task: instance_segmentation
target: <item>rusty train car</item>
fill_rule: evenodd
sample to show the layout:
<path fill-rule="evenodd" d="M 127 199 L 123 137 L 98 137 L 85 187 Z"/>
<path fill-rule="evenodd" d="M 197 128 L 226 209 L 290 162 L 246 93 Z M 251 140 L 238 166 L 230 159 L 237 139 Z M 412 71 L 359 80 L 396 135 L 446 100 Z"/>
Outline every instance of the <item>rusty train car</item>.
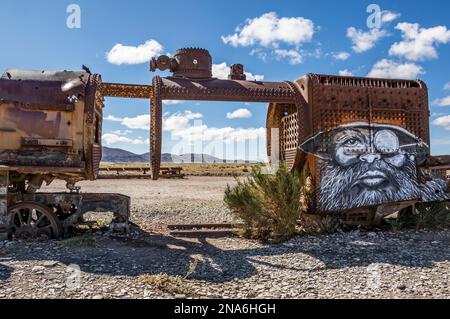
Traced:
<path fill-rule="evenodd" d="M 419 202 L 440 201 L 449 199 L 446 181 L 429 173 L 429 168 L 434 159 L 430 155 L 430 147 L 428 93 L 425 83 L 419 80 L 400 80 L 350 77 L 329 75 L 308 74 L 295 81 L 299 91 L 301 104 L 271 104 L 268 111 L 267 124 L 269 156 L 273 159 L 283 160 L 290 168 L 304 170 L 310 180 L 311 195 L 309 209 L 309 213 L 334 213 L 349 223 L 362 224 L 377 223 L 385 216 Z M 278 149 L 274 151 L 271 145 L 275 140 Z M 274 131 L 278 134 L 275 138 L 271 135 Z"/>
<path fill-rule="evenodd" d="M 3 232 L 18 237 L 39 236 L 60 237 L 67 228 L 75 223 L 88 211 L 110 211 L 115 213 L 117 222 L 126 223 L 129 212 L 129 197 L 117 194 L 81 194 L 75 184 L 80 181 L 96 179 L 101 158 L 101 141 L 103 98 L 100 92 L 101 76 L 84 71 L 75 72 L 65 71 L 57 72 L 18 70 L 6 70 L 0 80 L 0 211 L 0 229 L 3 225 Z M 43 183 L 49 184 L 56 179 L 65 180 L 70 193 L 51 194 L 38 192 Z"/>
<path fill-rule="evenodd" d="M 88 68 L 79 72 L 58 72 L 7 70 L 0 80 L 0 233 L 13 235 L 58 237 L 88 211 L 113 211 L 117 225 L 126 225 L 129 213 L 129 198 L 119 194 L 88 194 L 80 192 L 75 183 L 84 180 L 93 180 L 97 178 L 101 156 L 101 139 L 104 97 L 138 98 L 150 100 L 150 147 L 152 179 L 159 179 L 161 161 L 163 104 L 165 100 L 231 101 L 268 103 L 267 126 L 267 148 L 270 162 L 276 166 L 282 160 L 291 170 L 302 170 L 307 174 L 308 212 L 315 214 L 335 214 L 349 223 L 364 224 L 375 223 L 388 214 L 419 202 L 449 200 L 446 181 L 429 174 L 428 167 L 437 161 L 430 156 L 429 115 L 427 86 L 421 81 L 378 79 L 309 74 L 292 81 L 277 82 L 263 81 L 247 81 L 243 65 L 233 64 L 228 79 L 216 79 L 212 73 L 212 57 L 206 49 L 184 48 L 171 57 L 163 55 L 150 61 L 151 71 L 170 71 L 172 75 L 164 77 L 156 75 L 150 85 L 103 83 L 99 74 L 91 74 Z M 37 192 L 43 183 L 50 183 L 55 179 L 65 180 L 70 192 L 53 194 Z M 450 163 L 448 158 L 440 157 L 438 163 L 443 167 Z"/>
<path fill-rule="evenodd" d="M 362 224 L 377 223 L 385 216 L 419 202 L 441 201 L 449 199 L 446 181 L 429 173 L 428 169 L 433 160 L 430 154 L 428 91 L 426 85 L 421 81 L 366 78 L 314 74 L 308 74 L 293 81 L 276 82 L 262 81 L 246 81 L 243 65 L 237 64 L 232 66 L 227 81 L 213 78 L 211 71 L 212 60 L 209 52 L 203 49 L 180 49 L 174 57 L 162 56 L 151 61 L 151 70 L 170 70 L 174 75 L 164 78 L 155 75 L 151 89 L 151 149 L 153 176 L 157 179 L 160 162 L 162 119 L 162 104 L 165 99 L 178 100 L 189 100 L 263 102 L 269 103 L 267 119 L 267 149 L 271 163 L 276 164 L 282 161 L 292 170 L 302 170 L 308 176 L 308 212 L 315 214 L 334 214 L 349 223 Z"/>

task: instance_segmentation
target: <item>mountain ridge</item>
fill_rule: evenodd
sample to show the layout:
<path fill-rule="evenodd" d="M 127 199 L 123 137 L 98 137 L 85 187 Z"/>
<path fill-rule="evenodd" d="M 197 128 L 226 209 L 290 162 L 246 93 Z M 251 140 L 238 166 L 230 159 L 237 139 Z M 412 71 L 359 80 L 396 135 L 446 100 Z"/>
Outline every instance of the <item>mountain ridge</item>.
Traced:
<path fill-rule="evenodd" d="M 138 154 L 118 148 L 102 147 L 103 151 L 102 162 L 109 163 L 149 163 L 150 159 L 150 153 Z M 167 153 L 163 153 L 161 157 L 161 162 L 164 163 L 232 163 L 244 163 L 248 162 L 253 163 L 253 161 L 249 161 L 239 160 L 236 161 L 232 160 L 226 160 L 220 159 L 211 155 L 205 154 L 193 154 L 195 153 L 178 155 Z"/>

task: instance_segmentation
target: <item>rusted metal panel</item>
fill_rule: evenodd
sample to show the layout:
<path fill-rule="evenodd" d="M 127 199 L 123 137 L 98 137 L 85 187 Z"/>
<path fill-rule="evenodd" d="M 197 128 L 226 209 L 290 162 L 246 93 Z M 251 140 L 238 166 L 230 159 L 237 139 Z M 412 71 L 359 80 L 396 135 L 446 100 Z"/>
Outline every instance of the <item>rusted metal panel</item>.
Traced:
<path fill-rule="evenodd" d="M 60 72 L 17 70 L 10 69 L 5 72 L 0 80 L 0 103 L 4 104 L 9 103 L 15 104 L 15 106 L 27 109 L 48 109 L 65 111 L 69 111 L 73 110 L 75 100 L 84 94 L 86 80 L 88 75 L 82 72 L 68 72 L 64 71 Z"/>
<path fill-rule="evenodd" d="M 25 146 L 37 146 L 58 147 L 69 147 L 73 146 L 73 141 L 69 139 L 47 139 L 28 137 L 23 137 L 22 140 L 22 145 Z"/>
<path fill-rule="evenodd" d="M 138 85 L 126 84 L 106 83 L 102 83 L 100 87 L 100 91 L 103 96 L 125 98 L 136 98 L 149 99 L 152 94 L 152 86 L 148 85 Z"/>
<path fill-rule="evenodd" d="M 60 178 L 72 183 L 79 180 L 88 179 L 94 179 L 102 155 L 98 150 L 101 145 L 101 130 L 103 97 L 99 92 L 101 76 L 91 74 L 86 71 L 73 72 L 67 71 L 56 72 L 19 70 L 7 70 L 0 80 L 0 164 L 12 166 L 10 170 L 15 172 L 15 179 L 18 180 L 17 174 L 21 175 L 23 179 L 29 178 L 24 174 L 41 175 L 46 175 L 49 180 L 51 176 Z M 92 146 L 97 143 L 97 147 Z"/>
<path fill-rule="evenodd" d="M 161 89 L 162 81 L 160 77 L 156 76 L 153 80 L 153 87 L 151 100 L 150 107 L 150 150 L 151 161 L 152 175 L 153 180 L 157 180 L 159 177 L 161 162 L 161 154 L 162 132 L 162 106 Z"/>
<path fill-rule="evenodd" d="M 425 165 L 428 167 L 442 168 L 449 167 L 450 169 L 450 155 L 443 155 L 439 156 L 431 156 L 427 158 L 427 161 Z"/>
<path fill-rule="evenodd" d="M 162 99 L 179 100 L 194 100 L 217 101 L 232 101 L 255 102 L 273 102 L 288 103 L 294 101 L 295 94 L 287 84 L 275 82 L 255 82 L 232 80 L 225 80 L 213 79 L 202 81 L 180 78 L 171 77 L 162 79 L 161 92 Z"/>

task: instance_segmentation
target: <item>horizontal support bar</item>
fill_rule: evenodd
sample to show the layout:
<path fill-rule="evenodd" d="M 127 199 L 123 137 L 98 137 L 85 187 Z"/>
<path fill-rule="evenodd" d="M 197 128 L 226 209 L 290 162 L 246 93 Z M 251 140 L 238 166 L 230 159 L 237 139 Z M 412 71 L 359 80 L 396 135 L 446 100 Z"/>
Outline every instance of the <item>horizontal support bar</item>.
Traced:
<path fill-rule="evenodd" d="M 107 83 L 102 83 L 100 87 L 100 91 L 103 96 L 125 98 L 136 98 L 149 99 L 152 94 L 152 85 L 137 85 L 129 84 Z"/>

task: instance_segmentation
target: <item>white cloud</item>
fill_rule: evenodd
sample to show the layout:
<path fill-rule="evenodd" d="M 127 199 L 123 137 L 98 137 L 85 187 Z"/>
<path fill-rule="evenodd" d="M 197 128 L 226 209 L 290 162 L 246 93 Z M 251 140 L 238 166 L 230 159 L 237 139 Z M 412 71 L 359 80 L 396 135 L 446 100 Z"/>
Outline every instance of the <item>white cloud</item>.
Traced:
<path fill-rule="evenodd" d="M 151 58 L 159 55 L 162 53 L 163 47 L 160 43 L 155 40 L 151 39 L 142 44 L 137 46 L 127 46 L 119 43 L 114 46 L 106 55 L 107 61 L 112 64 L 118 65 L 127 64 L 139 64 L 149 62 Z"/>
<path fill-rule="evenodd" d="M 360 53 L 367 51 L 374 47 L 377 42 L 384 37 L 388 36 L 388 32 L 385 30 L 374 28 L 367 31 L 360 30 L 350 26 L 347 30 L 347 37 L 351 40 L 353 44 L 352 48 L 355 52 Z"/>
<path fill-rule="evenodd" d="M 241 108 L 232 112 L 228 112 L 227 114 L 227 118 L 230 119 L 250 118 L 252 117 L 252 115 L 251 111 L 245 108 Z"/>
<path fill-rule="evenodd" d="M 340 76 L 353 76 L 354 74 L 350 71 L 347 69 L 343 69 L 345 70 L 340 70 L 339 73 Z"/>
<path fill-rule="evenodd" d="M 397 42 L 392 45 L 389 51 L 389 55 L 403 57 L 409 60 L 416 61 L 420 61 L 428 59 L 435 59 L 439 56 L 435 47 L 439 44 L 444 44 L 450 42 L 450 30 L 448 30 L 446 26 L 438 26 L 430 28 L 421 28 L 418 23 L 398 23 L 395 28 L 402 32 L 403 41 Z"/>
<path fill-rule="evenodd" d="M 167 105 L 173 105 L 185 103 L 185 101 L 181 100 L 164 100 L 163 103 Z"/>
<path fill-rule="evenodd" d="M 450 131 L 450 115 L 446 115 L 438 118 L 434 120 L 433 120 L 432 124 L 434 125 L 443 127 L 445 130 Z"/>
<path fill-rule="evenodd" d="M 163 122 L 163 130 L 172 132 L 181 131 L 186 129 L 190 126 L 189 122 L 192 120 L 196 119 L 200 119 L 204 116 L 200 113 L 195 113 L 188 110 L 189 111 L 182 112 L 178 112 L 168 116 L 164 117 Z"/>
<path fill-rule="evenodd" d="M 138 116 L 133 118 L 129 118 L 127 117 L 123 119 L 122 119 L 121 123 L 125 126 L 132 129 L 140 129 L 149 130 L 150 124 L 150 116 L 148 115 L 140 115 Z"/>
<path fill-rule="evenodd" d="M 280 59 L 281 58 L 288 58 L 289 60 L 289 64 L 294 65 L 299 64 L 303 62 L 303 58 L 301 54 L 298 51 L 294 50 L 276 49 L 274 51 L 276 58 Z"/>
<path fill-rule="evenodd" d="M 262 127 L 258 128 L 234 128 L 230 127 L 218 128 L 211 127 L 211 128 L 206 125 L 198 125 L 196 126 L 191 126 L 184 130 L 172 132 L 172 137 L 182 139 L 191 143 L 196 141 L 211 142 L 211 141 L 228 143 L 237 142 L 241 142 L 247 140 L 252 140 L 261 139 L 265 138 L 266 132 L 265 128 Z"/>
<path fill-rule="evenodd" d="M 450 90 L 450 82 L 449 82 L 445 84 L 443 88 L 445 90 Z"/>
<path fill-rule="evenodd" d="M 394 20 L 395 20 L 401 16 L 401 14 L 392 12 L 387 10 L 383 10 L 385 11 L 382 11 L 381 20 L 382 23 L 388 23 L 393 21 Z"/>
<path fill-rule="evenodd" d="M 275 12 L 270 12 L 264 14 L 259 17 L 252 19 L 247 19 L 244 26 L 236 28 L 235 33 L 231 35 L 222 36 L 222 41 L 235 47 L 242 46 L 248 46 L 259 45 L 265 47 L 278 47 L 279 43 L 283 43 L 291 45 L 299 46 L 306 42 L 310 42 L 314 34 L 314 24 L 311 20 L 300 17 L 283 17 L 279 18 Z"/>
<path fill-rule="evenodd" d="M 420 66 L 413 63 L 406 63 L 402 64 L 386 59 L 382 59 L 375 64 L 372 68 L 368 75 L 370 77 L 382 78 L 399 79 L 416 79 L 420 74 L 424 74 L 423 68 Z"/>
<path fill-rule="evenodd" d="M 265 128 L 234 128 L 230 127 L 218 128 L 210 127 L 200 122 L 203 116 L 201 113 L 197 113 L 187 110 L 183 112 L 178 112 L 173 114 L 165 113 L 163 119 L 163 130 L 171 133 L 172 138 L 184 140 L 189 142 L 202 141 L 221 141 L 227 143 L 265 138 Z M 140 129 L 149 130 L 150 124 L 150 114 L 145 114 L 130 118 L 131 117 L 121 118 L 109 115 L 105 119 L 119 122 L 123 125 L 130 129 Z M 137 145 L 144 144 L 148 144 L 148 140 L 139 139 L 133 139 L 113 133 L 108 133 L 103 135 L 103 139 L 106 144 L 123 143 L 129 143 Z M 197 122 L 192 122 L 195 120 L 200 120 Z"/>
<path fill-rule="evenodd" d="M 130 129 L 138 129 L 149 130 L 150 128 L 150 115 L 148 114 L 143 114 L 145 115 L 141 115 L 134 117 L 129 117 L 121 118 L 111 115 L 106 116 L 105 119 L 106 120 L 118 122 Z"/>
<path fill-rule="evenodd" d="M 230 68 L 224 61 L 223 63 L 217 64 L 213 64 L 212 67 L 212 73 L 214 77 L 221 79 L 228 79 L 228 75 L 230 74 Z M 264 79 L 264 75 L 259 75 L 257 74 L 255 75 L 249 72 L 244 72 L 248 81 L 263 81 Z"/>
<path fill-rule="evenodd" d="M 434 100 L 432 103 L 434 106 L 450 106 L 450 96 L 448 96 L 446 97 Z"/>
<path fill-rule="evenodd" d="M 345 61 L 346 60 L 350 57 L 350 53 L 346 52 L 342 52 L 344 51 L 341 52 L 333 53 L 333 58 L 337 60 Z"/>
<path fill-rule="evenodd" d="M 130 130 L 116 130 L 111 133 L 122 136 L 132 134 L 130 133 L 134 133 Z"/>
<path fill-rule="evenodd" d="M 118 143 L 124 143 L 136 145 L 148 145 L 149 143 L 149 139 L 143 140 L 145 139 L 131 139 L 127 137 L 118 135 L 113 133 L 107 133 L 102 136 L 103 141 L 106 145 L 110 145 Z"/>
<path fill-rule="evenodd" d="M 220 128 L 208 127 L 199 120 L 204 116 L 199 113 L 194 113 L 188 110 L 182 113 L 165 114 L 163 121 L 164 130 L 170 132 L 173 139 L 179 139 L 191 143 L 197 141 L 209 142 L 213 141 L 229 143 L 235 141 L 239 142 L 247 140 L 252 140 L 265 138 L 265 128 L 238 128 L 226 127 Z M 198 120 L 198 122 L 193 122 L 193 120 Z"/>

